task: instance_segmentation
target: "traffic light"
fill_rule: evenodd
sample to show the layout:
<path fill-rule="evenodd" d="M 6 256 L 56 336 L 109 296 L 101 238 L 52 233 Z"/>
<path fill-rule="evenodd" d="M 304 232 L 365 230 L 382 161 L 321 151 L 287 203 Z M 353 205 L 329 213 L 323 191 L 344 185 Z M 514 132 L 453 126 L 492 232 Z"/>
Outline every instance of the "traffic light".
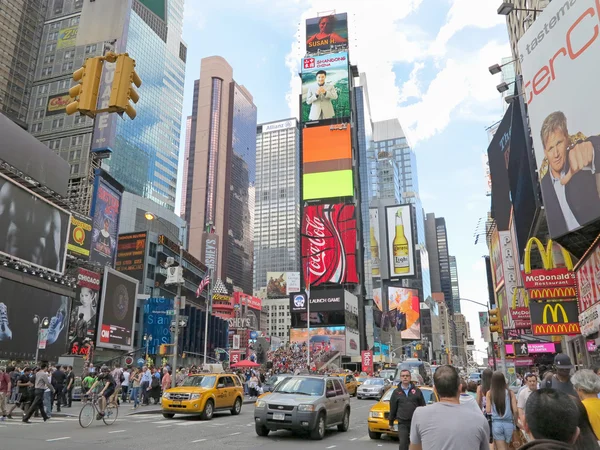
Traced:
<path fill-rule="evenodd" d="M 495 332 L 502 333 L 502 321 L 499 314 L 499 310 L 497 307 L 496 309 L 490 310 L 488 312 L 489 314 L 490 332 Z"/>
<path fill-rule="evenodd" d="M 182 359 L 185 359 L 186 358 L 186 354 L 184 351 L 182 354 Z"/>
<path fill-rule="evenodd" d="M 79 83 L 69 90 L 69 95 L 74 101 L 68 104 L 66 108 L 66 114 L 71 115 L 78 111 L 79 113 L 94 118 L 96 113 L 102 69 L 103 57 L 86 58 L 82 67 L 75 71 L 72 76 L 73 80 Z"/>
<path fill-rule="evenodd" d="M 161 344 L 159 347 L 159 355 L 166 355 L 167 353 L 167 345 L 165 344 Z"/>
<path fill-rule="evenodd" d="M 121 113 L 125 112 L 132 120 L 136 117 L 136 111 L 129 102 L 137 103 L 140 97 L 132 84 L 139 88 L 143 82 L 135 70 L 135 60 L 130 57 L 125 53 L 117 56 L 116 66 L 114 78 L 111 89 L 111 93 L 109 101 L 109 111 Z"/>

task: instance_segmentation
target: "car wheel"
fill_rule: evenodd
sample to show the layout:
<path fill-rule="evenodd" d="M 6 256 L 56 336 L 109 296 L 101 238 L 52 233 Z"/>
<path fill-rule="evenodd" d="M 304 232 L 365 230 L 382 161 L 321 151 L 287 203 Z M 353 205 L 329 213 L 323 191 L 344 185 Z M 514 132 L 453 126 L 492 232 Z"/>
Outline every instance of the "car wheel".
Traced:
<path fill-rule="evenodd" d="M 310 438 L 313 440 L 321 440 L 323 439 L 325 435 L 326 423 L 326 418 L 324 413 L 320 413 L 317 419 L 317 421 L 315 427 L 310 433 Z"/>
<path fill-rule="evenodd" d="M 376 432 L 372 432 L 370 429 L 368 433 L 370 439 L 377 440 L 379 440 L 381 437 L 381 433 Z"/>
<path fill-rule="evenodd" d="M 348 431 L 349 427 L 350 415 L 350 410 L 347 408 L 344 413 L 343 421 L 342 424 L 338 424 L 338 431 L 343 432 L 344 432 Z"/>
<path fill-rule="evenodd" d="M 210 398 L 206 403 L 203 411 L 201 415 L 201 419 L 204 420 L 211 420 L 213 416 L 214 412 L 214 404 L 213 402 Z"/>
<path fill-rule="evenodd" d="M 257 435 L 263 437 L 269 436 L 268 435 L 270 430 L 266 427 L 262 425 L 256 424 L 255 425 L 255 430 Z"/>
<path fill-rule="evenodd" d="M 168 419 L 172 419 L 173 418 L 175 414 L 173 413 L 162 413 L 163 417 Z"/>
<path fill-rule="evenodd" d="M 242 406 L 242 402 L 241 398 L 238 397 L 235 402 L 233 407 L 231 410 L 231 414 L 234 415 L 239 415 L 241 411 Z"/>

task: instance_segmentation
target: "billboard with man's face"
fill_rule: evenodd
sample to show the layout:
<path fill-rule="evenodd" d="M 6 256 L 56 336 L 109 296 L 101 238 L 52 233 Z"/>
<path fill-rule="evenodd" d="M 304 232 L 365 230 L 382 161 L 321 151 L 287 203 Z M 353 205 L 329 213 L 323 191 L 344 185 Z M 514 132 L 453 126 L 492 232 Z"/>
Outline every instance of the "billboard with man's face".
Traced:
<path fill-rule="evenodd" d="M 580 0 L 576 2 L 554 1 L 545 8 L 543 17 L 534 22 L 519 41 L 519 50 L 522 68 L 525 99 L 528 105 L 528 112 L 550 237 L 557 238 L 597 220 L 600 216 L 599 174 L 596 165 L 600 159 L 600 124 L 593 113 L 600 101 L 600 89 L 598 85 L 597 66 L 600 59 L 600 41 L 599 26 L 600 2 L 593 0 Z"/>
<path fill-rule="evenodd" d="M 335 14 L 307 19 L 306 24 L 306 53 L 310 54 L 322 51 L 329 51 L 333 49 L 343 49 L 348 48 L 348 28 L 347 13 Z"/>
<path fill-rule="evenodd" d="M 21 260 L 26 264 L 41 268 L 60 275 L 64 272 L 65 266 L 68 232 L 70 224 L 70 213 L 49 202 L 38 195 L 0 174 L 0 254 Z"/>
<path fill-rule="evenodd" d="M 302 74 L 302 123 L 315 122 L 333 119 L 349 119 L 351 110 L 349 87 L 349 61 L 347 52 L 336 53 L 318 56 L 310 56 L 303 59 Z"/>

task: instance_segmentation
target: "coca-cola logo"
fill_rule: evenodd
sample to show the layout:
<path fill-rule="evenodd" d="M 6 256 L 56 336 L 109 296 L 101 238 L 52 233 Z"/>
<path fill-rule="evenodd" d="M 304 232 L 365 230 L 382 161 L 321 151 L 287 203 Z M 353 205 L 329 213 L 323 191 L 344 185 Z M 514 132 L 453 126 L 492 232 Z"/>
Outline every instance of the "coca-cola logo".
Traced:
<path fill-rule="evenodd" d="M 355 209 L 354 205 L 335 204 L 331 205 L 308 206 L 304 209 L 302 245 L 302 257 L 308 283 L 315 286 L 324 283 L 358 283 L 358 278 L 356 268 L 356 228 Z"/>

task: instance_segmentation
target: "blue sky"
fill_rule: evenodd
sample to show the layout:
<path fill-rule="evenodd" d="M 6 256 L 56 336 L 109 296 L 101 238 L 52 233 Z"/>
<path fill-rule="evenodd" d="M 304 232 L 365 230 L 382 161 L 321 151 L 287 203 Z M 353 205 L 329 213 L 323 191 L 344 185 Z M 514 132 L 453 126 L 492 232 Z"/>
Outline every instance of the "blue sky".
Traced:
<path fill-rule="evenodd" d="M 326 11 L 347 12 L 349 17 L 351 62 L 366 72 L 373 120 L 399 118 L 417 155 L 421 196 L 425 210 L 447 219 L 450 253 L 457 257 L 461 297 L 487 302 L 485 270 L 482 257 L 487 251 L 485 244 L 474 245 L 473 235 L 479 218 L 485 217 L 489 208 L 489 198 L 485 197 L 485 184 L 481 156 L 487 149 L 487 134 L 485 128 L 501 118 L 502 102 L 495 88 L 501 79 L 489 75 L 487 67 L 510 55 L 504 18 L 496 14 L 498 0 L 230 0 L 226 2 L 206 2 L 198 0 L 186 0 L 184 19 L 184 39 L 188 46 L 184 107 L 184 117 L 191 113 L 194 80 L 199 79 L 201 58 L 217 54 L 226 58 L 233 68 L 236 81 L 249 89 L 257 106 L 259 123 L 296 116 L 296 101 L 300 86 L 297 74 L 302 55 L 305 19 Z M 476 312 L 482 308 L 462 302 L 474 337 L 480 336 Z"/>

